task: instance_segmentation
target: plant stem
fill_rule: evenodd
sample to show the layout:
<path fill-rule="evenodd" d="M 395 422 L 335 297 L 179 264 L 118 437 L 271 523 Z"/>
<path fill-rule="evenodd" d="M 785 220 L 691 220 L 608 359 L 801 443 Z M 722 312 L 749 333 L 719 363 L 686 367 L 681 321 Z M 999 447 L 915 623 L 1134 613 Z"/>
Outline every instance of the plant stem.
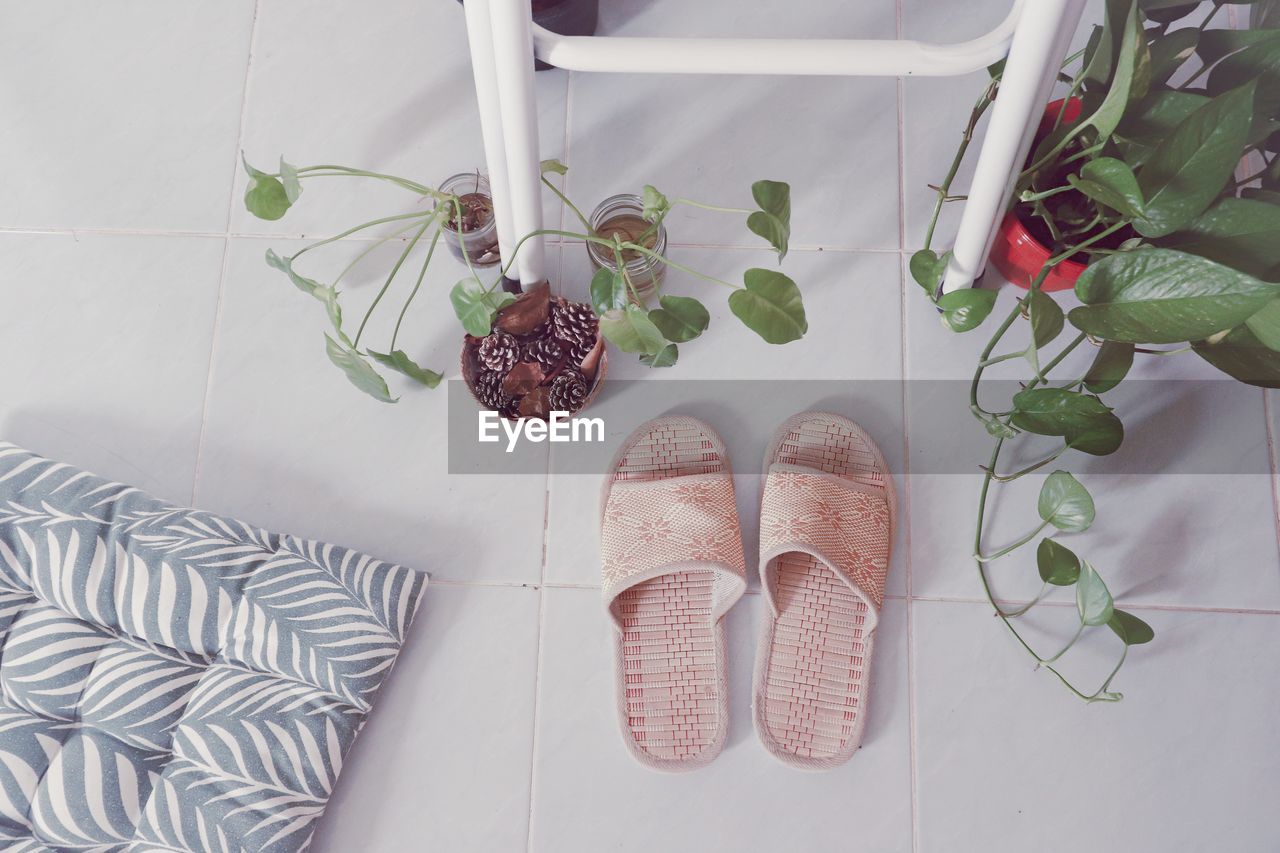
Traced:
<path fill-rule="evenodd" d="M 583 225 L 585 230 L 592 231 L 592 228 L 588 220 L 576 205 L 557 187 L 553 184 L 543 175 L 541 178 L 542 183 L 554 193 L 575 215 Z"/>
<path fill-rule="evenodd" d="M 703 273 L 673 261 L 665 256 L 637 244 L 631 243 L 621 243 L 622 248 L 639 252 L 666 265 L 707 281 L 723 285 L 735 290 L 743 289 L 739 286 L 734 284 Z"/>
<path fill-rule="evenodd" d="M 420 194 L 438 198 L 442 197 L 440 191 L 422 185 L 410 180 L 391 175 L 336 165 L 318 165 L 302 168 L 297 170 L 299 177 L 345 176 L 374 178 L 387 181 Z M 322 174 L 313 174 L 317 172 L 322 172 Z"/>
<path fill-rule="evenodd" d="M 1023 192 L 1018 199 L 1022 202 L 1028 202 L 1037 201 L 1052 197 L 1076 189 L 1069 184 L 1063 186 L 1037 193 Z"/>
<path fill-rule="evenodd" d="M 408 309 L 410 305 L 418 293 L 423 282 L 434 252 L 442 232 L 442 227 L 437 225 L 429 246 L 426 256 L 411 292 L 405 301 L 399 314 L 392 335 L 389 353 L 394 353 L 399 332 Z"/>
<path fill-rule="evenodd" d="M 350 262 L 346 265 L 333 282 L 333 286 L 337 286 L 356 265 L 371 253 L 390 241 L 397 238 L 417 226 L 416 222 L 410 224 L 386 236 L 379 239 L 363 250 Z"/>
<path fill-rule="evenodd" d="M 1047 262 L 1046 266 L 1050 267 L 1054 266 L 1096 242 L 1114 233 L 1129 224 L 1128 220 L 1122 220 L 1093 236 L 1077 244 L 1066 251 L 1052 258 Z"/>
<path fill-rule="evenodd" d="M 1028 543 L 1043 531 L 1048 525 L 1049 521 L 1043 521 L 1042 523 L 1014 542 L 990 555 L 984 555 L 980 553 L 975 553 L 975 558 L 982 563 L 992 562 L 1006 555 Z M 989 470 L 987 473 L 990 478 L 995 479 Z"/>
<path fill-rule="evenodd" d="M 1046 659 L 1042 659 L 1042 663 L 1050 664 L 1057 661 L 1075 644 L 1083 633 L 1086 626 L 1082 619 L 1076 632 L 1068 643 L 1054 655 Z"/>
<path fill-rule="evenodd" d="M 1002 483 L 1013 481 L 1046 465 L 1051 463 L 1061 456 L 1068 448 L 1066 445 L 1049 456 L 1037 462 L 1027 466 L 1011 474 L 1004 475 L 1000 475 L 994 472 L 990 472 L 994 480 Z"/>
<path fill-rule="evenodd" d="M 352 345 L 352 349 L 357 349 L 364 329 L 372 314 L 385 294 L 402 265 L 422 235 L 431 223 L 429 221 L 424 223 L 415 234 L 393 267 L 384 283 L 363 317 Z"/>
<path fill-rule="evenodd" d="M 1039 592 L 1026 604 L 1012 611 L 1004 611 L 997 607 L 998 610 L 1007 618 L 1015 618 L 1024 614 L 1041 601 L 1049 586 L 1048 582 L 1042 582 L 1042 586 Z"/>
<path fill-rule="evenodd" d="M 408 219 L 420 218 L 433 216 L 433 213 L 411 213 L 380 218 L 358 225 L 332 237 L 326 238 L 304 247 L 292 256 L 294 260 L 306 253 L 321 246 L 335 242 L 367 228 L 393 221 L 402 221 Z"/>
<path fill-rule="evenodd" d="M 993 80 L 977 101 L 971 111 L 970 118 L 962 135 L 962 139 L 946 176 L 937 191 L 937 197 L 924 240 L 924 249 L 930 248 L 938 220 L 944 203 L 949 193 L 949 189 L 957 174 L 973 136 L 978 122 L 998 93 L 998 81 Z"/>
<path fill-rule="evenodd" d="M 670 207 L 680 204 L 715 212 L 734 213 L 750 215 L 753 211 L 747 209 L 719 206 L 707 204 L 684 198 L 678 198 L 671 202 Z"/>

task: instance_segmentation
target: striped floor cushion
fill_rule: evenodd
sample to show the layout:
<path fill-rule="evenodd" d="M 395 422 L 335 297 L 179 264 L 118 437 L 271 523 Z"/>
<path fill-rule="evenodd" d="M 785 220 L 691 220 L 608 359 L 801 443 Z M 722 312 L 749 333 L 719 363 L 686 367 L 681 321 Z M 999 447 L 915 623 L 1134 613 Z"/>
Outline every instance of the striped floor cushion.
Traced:
<path fill-rule="evenodd" d="M 169 505 L 131 489 L 0 442 L 0 848 L 12 851 L 291 851 L 306 848 L 350 747 L 399 651 L 426 582 L 425 575 L 345 549 L 274 533 L 208 513 Z"/>

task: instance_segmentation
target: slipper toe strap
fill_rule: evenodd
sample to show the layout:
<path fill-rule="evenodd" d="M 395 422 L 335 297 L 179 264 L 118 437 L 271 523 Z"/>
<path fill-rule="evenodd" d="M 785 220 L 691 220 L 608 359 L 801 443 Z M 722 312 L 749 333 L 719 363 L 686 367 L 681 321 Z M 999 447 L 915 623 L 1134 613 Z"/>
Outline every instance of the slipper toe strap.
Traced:
<path fill-rule="evenodd" d="M 646 580 L 673 572 L 707 570 L 716 572 L 713 608 L 717 617 L 727 610 L 745 590 L 745 563 L 731 475 L 718 473 L 677 477 L 652 481 L 618 481 L 612 485 L 605 507 L 602 527 L 603 597 L 612 614 L 614 599 L 622 592 Z"/>
<path fill-rule="evenodd" d="M 779 463 L 771 466 L 764 489 L 761 513 L 760 545 L 762 569 L 779 555 L 795 551 L 807 553 L 818 559 L 877 610 L 883 603 L 889 556 L 891 521 L 888 501 L 883 487 L 870 486 L 805 467 Z M 774 581 L 766 574 L 764 578 L 766 593 L 774 607 Z"/>

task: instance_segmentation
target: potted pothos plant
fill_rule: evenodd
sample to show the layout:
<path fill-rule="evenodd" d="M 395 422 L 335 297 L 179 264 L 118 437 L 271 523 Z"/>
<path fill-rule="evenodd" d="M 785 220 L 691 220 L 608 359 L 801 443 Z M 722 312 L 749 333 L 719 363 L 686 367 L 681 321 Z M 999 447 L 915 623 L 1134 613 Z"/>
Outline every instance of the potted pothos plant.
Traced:
<path fill-rule="evenodd" d="M 409 306 L 419 294 L 442 235 L 466 265 L 468 274 L 450 289 L 449 300 L 463 329 L 462 374 L 479 403 L 508 417 L 544 418 L 552 411 L 578 411 L 594 397 L 606 368 L 605 341 L 654 368 L 676 364 L 679 345 L 699 337 L 710 325 L 710 312 L 697 297 L 663 292 L 667 277 L 653 272 L 669 268 L 730 289 L 728 304 L 732 313 L 767 342 L 780 345 L 800 338 L 808 330 L 802 298 L 796 283 L 779 271 L 757 268 L 745 271 L 742 285 L 722 280 L 668 258 L 663 221 L 674 206 L 687 205 L 742 216 L 748 229 L 766 240 L 781 260 L 786 256 L 790 232 L 790 192 L 787 183 L 760 180 L 751 186 L 758 208 L 750 210 L 708 205 L 683 198 L 671 199 L 649 185 L 638 198 L 643 227 L 633 234 L 606 220 L 593 224 L 545 175 L 568 171 L 558 160 L 542 163 L 543 184 L 570 208 L 583 226 L 581 230 L 543 229 L 521 237 L 513 251 L 537 236 L 555 235 L 585 243 L 597 269 L 591 281 L 582 283 L 589 299 L 577 303 L 540 286 L 518 296 L 502 289 L 513 259 L 506 258 L 488 281 L 476 269 L 493 249 L 483 228 L 492 224 L 491 210 L 475 199 L 485 184 L 478 173 L 459 174 L 439 189 L 405 178 L 336 165 L 295 167 L 281 159 L 278 171 L 269 173 L 244 163 L 249 176 L 245 207 L 260 219 L 279 219 L 299 200 L 304 182 L 321 177 L 358 177 L 386 181 L 432 203 L 427 207 L 377 218 L 313 243 L 285 258 L 268 249 L 266 262 L 286 274 L 295 286 L 324 304 L 332 330 L 325 337 L 327 356 L 357 388 L 382 401 L 396 402 L 376 365 L 401 374 L 424 387 L 437 387 L 443 374 L 418 364 L 400 344 L 401 326 Z M 338 288 L 341 280 L 375 248 L 397 238 L 406 244 L 352 335 L 344 323 Z M 300 273 L 296 262 L 314 250 L 374 226 L 393 227 L 327 283 Z M 364 329 L 410 257 L 425 244 L 415 282 L 404 297 L 390 341 L 383 350 L 362 345 Z M 644 289 L 637 288 L 637 260 L 648 271 Z M 484 233 L 486 241 L 467 241 Z"/>
<path fill-rule="evenodd" d="M 1108 0 L 1103 22 L 1094 28 L 1086 47 L 1062 66 L 1067 92 L 1048 107 L 1035 145 L 1015 184 L 991 261 L 1029 291 L 996 326 L 975 367 L 969 407 L 993 439 L 976 508 L 973 556 L 985 594 L 1002 622 L 1034 660 L 1085 701 L 1116 701 L 1122 695 L 1110 688 L 1130 648 L 1153 640 L 1154 631 L 1139 618 L 1117 607 L 1099 570 L 1060 541 L 1059 534 L 1084 531 L 1095 521 L 1095 505 L 1085 486 L 1065 468 L 1046 476 L 1036 504 L 1042 522 L 1007 546 L 987 544 L 984 519 L 993 489 L 1050 466 L 1075 451 L 1103 457 L 1118 450 L 1125 436 L 1121 419 L 1102 397 L 1122 381 L 1137 357 L 1198 357 L 1243 383 L 1280 388 L 1280 5 L 1274 0 L 1254 4 L 1250 30 L 1220 28 L 1222 1 Z M 952 167 L 940 187 L 924 248 L 910 258 L 910 273 L 939 311 L 944 327 L 963 333 L 982 325 L 996 302 L 995 291 L 979 288 L 939 294 L 948 256 L 931 248 L 934 227 L 981 113 L 999 96 L 1002 68 L 996 66 L 968 121 Z M 1055 587 L 1074 587 L 1079 626 L 1057 649 L 1037 649 L 1019 628 L 1021 617 Z M 1097 687 L 1077 686 L 1058 666 L 1085 632 L 1107 625 L 1121 642 L 1117 665 Z M 997 561 L 1023 554 L 1033 543 L 1042 592 L 1027 605 L 1010 610 L 996 601 L 988 570 Z M 999 362 L 1025 360 L 1029 374 L 1012 399 L 995 406 L 985 398 L 984 371 Z M 1013 471 L 1001 469 L 1002 453 L 1028 434 L 1058 437 L 1062 446 L 1037 461 Z M 1077 375 L 1054 373 L 1075 349 L 1095 346 L 1091 364 Z M 1065 312 L 1046 284 L 1073 287 L 1080 304 Z M 1050 357 L 1045 349 L 1069 330 L 1074 334 Z"/>

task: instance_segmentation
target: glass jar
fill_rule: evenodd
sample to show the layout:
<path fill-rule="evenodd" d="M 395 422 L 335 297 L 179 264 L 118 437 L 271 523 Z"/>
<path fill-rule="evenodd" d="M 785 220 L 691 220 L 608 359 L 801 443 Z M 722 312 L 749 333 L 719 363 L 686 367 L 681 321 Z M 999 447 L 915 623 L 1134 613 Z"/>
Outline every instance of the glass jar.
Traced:
<path fill-rule="evenodd" d="M 603 239 L 612 240 L 615 234 L 621 242 L 637 243 L 659 254 L 666 254 L 667 234 L 664 225 L 652 231 L 652 224 L 643 218 L 643 200 L 638 196 L 627 193 L 608 197 L 596 207 L 589 219 L 592 232 Z M 632 250 L 623 250 L 622 257 L 625 273 L 631 284 L 630 298 L 634 301 L 645 302 L 659 290 L 666 273 L 666 264 L 651 257 Z M 614 248 L 589 242 L 585 244 L 593 269 L 616 269 L 617 263 Z"/>
<path fill-rule="evenodd" d="M 492 267 L 501 261 L 492 199 L 488 179 L 477 172 L 454 174 L 440 185 L 440 191 L 458 196 L 463 209 L 463 228 L 459 229 L 456 223 L 456 212 L 451 212 L 443 227 L 443 236 L 451 251 L 460 261 L 466 262 L 468 256 L 473 267 Z"/>

